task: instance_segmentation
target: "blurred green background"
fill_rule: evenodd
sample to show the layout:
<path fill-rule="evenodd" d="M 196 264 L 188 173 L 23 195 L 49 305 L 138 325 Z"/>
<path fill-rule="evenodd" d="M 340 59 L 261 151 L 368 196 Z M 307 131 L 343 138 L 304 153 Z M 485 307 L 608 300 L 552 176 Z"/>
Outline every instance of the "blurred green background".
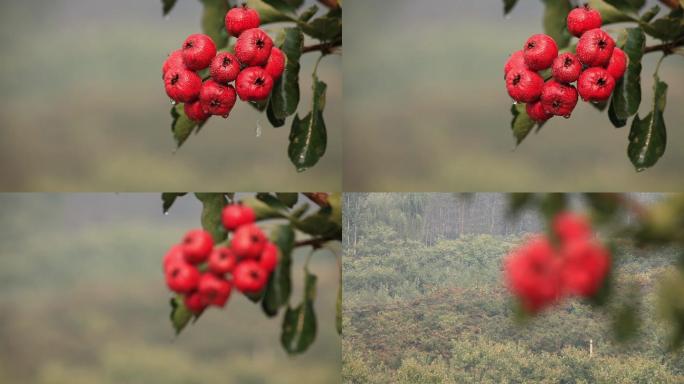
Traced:
<path fill-rule="evenodd" d="M 161 258 L 170 245 L 179 240 L 186 230 L 198 226 L 201 207 L 191 196 L 178 200 L 168 216 L 162 216 L 160 194 L 0 194 L 0 383 L 80 384 L 101 383 L 167 383 L 334 383 L 340 380 L 340 346 L 334 319 L 338 280 L 337 265 L 333 256 L 323 251 L 313 257 L 312 272 L 319 276 L 318 298 L 315 304 L 319 322 L 318 338 L 309 351 L 302 356 L 288 357 L 279 347 L 280 318 L 267 320 L 259 308 L 235 292 L 225 310 L 210 310 L 175 339 L 169 320 L 169 299 L 160 268 Z M 301 267 L 306 254 L 295 254 L 293 304 L 301 298 Z"/>
<path fill-rule="evenodd" d="M 170 127 L 170 104 L 161 81 L 161 66 L 168 53 L 179 48 L 186 36 L 200 31 L 202 8 L 198 0 L 180 0 L 166 21 L 162 16 L 161 1 L 116 0 L 74 0 L 36 1 L 9 0 L 0 2 L 0 31 L 4 41 L 0 72 L 0 166 L 1 189 L 8 191 L 76 191 L 241 190 L 276 190 L 280 191 L 337 190 L 341 189 L 342 91 L 341 56 L 326 56 L 319 69 L 320 79 L 328 83 L 328 100 L 325 116 L 329 134 L 328 151 L 316 167 L 299 175 L 287 157 L 289 126 L 273 130 L 265 117 L 243 103 L 238 103 L 228 120 L 213 118 L 198 136 L 193 135 L 176 154 Z M 301 79 L 302 98 L 299 113 L 308 113 L 310 100 L 311 74 L 317 55 L 312 53 L 303 56 Z M 257 121 L 264 128 L 261 137 L 256 136 Z"/>
<path fill-rule="evenodd" d="M 615 130 L 606 117 L 584 102 L 579 105 L 570 121 L 558 118 L 547 123 L 539 134 L 531 134 L 516 151 L 510 128 L 510 99 L 506 93 L 502 66 L 511 52 L 520 49 L 529 35 L 542 32 L 542 1 L 521 1 L 507 19 L 503 17 L 503 1 L 435 0 L 424 1 L 406 0 L 384 1 L 346 1 L 344 80 L 345 103 L 344 162 L 344 188 L 348 191 L 483 191 L 652 191 L 681 190 L 684 185 L 682 166 L 684 162 L 684 108 L 684 58 L 677 56 L 667 57 L 660 72 L 661 78 L 670 84 L 665 118 L 668 129 L 668 150 L 655 167 L 637 175 L 628 159 L 626 152 L 629 127 Z M 646 114 L 652 99 L 652 74 L 659 54 L 649 54 L 645 59 L 642 77 L 643 99 L 641 115 Z M 619 24 L 607 27 L 615 37 Z"/>

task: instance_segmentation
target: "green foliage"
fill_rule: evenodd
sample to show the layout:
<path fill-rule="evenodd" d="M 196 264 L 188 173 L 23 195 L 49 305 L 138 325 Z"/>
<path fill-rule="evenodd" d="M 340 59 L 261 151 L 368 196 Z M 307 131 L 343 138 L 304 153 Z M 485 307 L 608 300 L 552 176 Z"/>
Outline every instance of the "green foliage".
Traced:
<path fill-rule="evenodd" d="M 637 171 L 641 171 L 656 164 L 658 160 L 665 152 L 667 140 L 667 134 L 663 115 L 666 104 L 667 84 L 661 81 L 656 73 L 654 77 L 654 95 L 653 110 L 641 120 L 637 114 L 633 121 L 629 137 L 628 155 Z"/>
<path fill-rule="evenodd" d="M 511 127 L 514 136 L 516 140 L 516 145 L 520 145 L 523 141 L 533 129 L 536 123 L 529 117 L 527 113 L 525 104 L 518 103 L 511 106 L 511 111 L 513 118 L 511 123 Z"/>
<path fill-rule="evenodd" d="M 289 138 L 290 142 L 288 153 L 290 159 L 297 169 L 298 172 L 302 172 L 314 166 L 324 154 L 327 146 L 327 135 L 326 128 L 323 116 L 323 111 L 325 107 L 325 93 L 328 86 L 323 82 L 319 80 L 315 73 L 313 79 L 313 96 L 311 111 L 301 120 L 297 114 L 292 123 L 292 127 Z"/>
<path fill-rule="evenodd" d="M 286 351 L 291 354 L 298 354 L 306 351 L 315 339 L 317 330 L 317 325 L 314 307 L 314 303 L 316 296 L 316 291 L 317 277 L 309 272 L 307 268 L 305 275 L 304 297 L 302 302 L 295 308 L 288 307 L 283 320 L 283 328 L 281 338 L 281 343 Z"/>

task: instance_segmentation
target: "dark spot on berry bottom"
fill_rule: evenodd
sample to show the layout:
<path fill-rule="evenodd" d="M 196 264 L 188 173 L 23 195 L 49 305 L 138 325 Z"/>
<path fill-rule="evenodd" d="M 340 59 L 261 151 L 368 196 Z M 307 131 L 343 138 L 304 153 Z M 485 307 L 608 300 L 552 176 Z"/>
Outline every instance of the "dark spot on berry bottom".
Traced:
<path fill-rule="evenodd" d="M 605 78 L 600 78 L 599 80 L 598 78 L 597 84 L 600 86 L 605 86 L 607 82 Z"/>
<path fill-rule="evenodd" d="M 215 99 L 214 99 L 212 100 L 211 100 L 210 104 L 212 107 L 216 107 L 220 106 L 221 102 L 219 100 Z"/>
<path fill-rule="evenodd" d="M 192 42 L 187 42 L 185 45 L 185 49 L 188 49 L 193 47 L 193 46 Z"/>
<path fill-rule="evenodd" d="M 226 57 L 224 57 L 222 65 L 225 67 L 229 67 L 227 66 L 231 65 L 231 61 L 230 58 Z"/>
<path fill-rule="evenodd" d="M 521 74 L 520 76 L 519 74 L 515 76 L 512 82 L 513 85 L 517 85 L 520 82 L 521 78 Z"/>
<path fill-rule="evenodd" d="M 565 67 L 569 67 L 573 64 L 573 60 L 569 57 L 566 57 L 564 64 Z"/>
<path fill-rule="evenodd" d="M 560 108 L 562 104 L 561 103 L 560 101 L 556 100 L 554 100 L 552 104 L 553 108 L 555 109 Z"/>
<path fill-rule="evenodd" d="M 179 78 L 179 76 L 180 75 L 176 74 L 172 77 L 171 82 L 171 84 L 174 85 L 178 82 Z M 185 241 L 188 242 L 188 240 Z"/>
<path fill-rule="evenodd" d="M 262 48 L 266 45 L 265 44 L 263 40 L 259 39 L 258 41 L 257 39 L 256 45 L 257 47 Z"/>
<path fill-rule="evenodd" d="M 535 47 L 535 43 L 533 42 L 531 42 L 527 44 L 527 49 L 533 49 Z"/>
<path fill-rule="evenodd" d="M 600 40 L 598 43 L 598 47 L 601 49 L 605 49 L 607 46 L 607 42 L 604 40 Z"/>
<path fill-rule="evenodd" d="M 257 78 L 255 82 L 256 85 L 260 86 L 264 84 L 265 82 L 266 81 L 262 78 Z"/>
<path fill-rule="evenodd" d="M 250 274 L 251 277 L 255 279 L 259 278 L 259 273 L 256 271 L 251 271 Z"/>
<path fill-rule="evenodd" d="M 259 236 L 255 235 L 254 234 L 251 238 L 252 242 L 258 242 L 260 240 Z"/>

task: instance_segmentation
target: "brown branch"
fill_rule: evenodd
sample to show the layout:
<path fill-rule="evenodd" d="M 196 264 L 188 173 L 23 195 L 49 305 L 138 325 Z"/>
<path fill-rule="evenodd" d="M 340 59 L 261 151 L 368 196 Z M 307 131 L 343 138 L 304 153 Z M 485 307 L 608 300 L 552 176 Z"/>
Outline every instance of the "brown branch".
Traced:
<path fill-rule="evenodd" d="M 676 9 L 680 7 L 680 4 L 678 0 L 660 0 L 660 2 L 672 9 Z"/>
<path fill-rule="evenodd" d="M 682 46 L 684 46 L 684 38 L 680 39 L 672 42 L 657 45 L 646 47 L 645 46 L 644 53 L 658 52 L 662 51 L 666 54 L 672 54 L 675 48 Z"/>
<path fill-rule="evenodd" d="M 302 53 L 305 53 L 319 51 L 325 54 L 329 54 L 335 51 L 335 48 L 342 46 L 342 40 L 340 39 L 332 42 L 324 43 L 308 46 L 303 47 Z"/>
<path fill-rule="evenodd" d="M 329 193 L 319 192 L 317 193 L 303 193 L 304 195 L 319 206 L 323 208 L 323 207 L 327 207 L 330 205 L 328 200 L 329 196 Z"/>
<path fill-rule="evenodd" d="M 331 9 L 336 9 L 340 7 L 338 0 L 318 0 L 320 3 L 327 7 Z"/>

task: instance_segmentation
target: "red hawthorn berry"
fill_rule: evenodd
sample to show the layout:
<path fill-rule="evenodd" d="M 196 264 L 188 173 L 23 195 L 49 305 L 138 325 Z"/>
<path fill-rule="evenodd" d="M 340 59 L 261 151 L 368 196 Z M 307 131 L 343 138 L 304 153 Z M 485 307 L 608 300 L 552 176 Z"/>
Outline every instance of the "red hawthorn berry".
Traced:
<path fill-rule="evenodd" d="M 236 81 L 236 85 L 237 93 L 241 100 L 246 101 L 259 101 L 267 99 L 273 87 L 273 79 L 262 67 L 249 67 L 241 71 Z"/>
<path fill-rule="evenodd" d="M 164 62 L 162 68 L 162 73 L 165 74 L 169 69 L 174 68 L 186 69 L 183 58 L 182 50 L 179 49 L 171 53 L 168 57 Z"/>
<path fill-rule="evenodd" d="M 202 303 L 201 295 L 197 292 L 193 292 L 188 294 L 184 297 L 184 305 L 194 314 L 198 315 L 206 309 L 206 305 Z"/>
<path fill-rule="evenodd" d="M 277 246 L 271 242 L 267 242 L 264 247 L 258 261 L 260 266 L 265 269 L 268 274 L 272 273 L 276 267 L 278 263 L 279 256 L 279 250 Z"/>
<path fill-rule="evenodd" d="M 554 39 L 547 35 L 543 34 L 537 34 L 530 37 L 526 42 L 523 49 L 525 62 L 528 68 L 534 71 L 539 71 L 549 68 L 558 54 L 558 48 Z"/>
<path fill-rule="evenodd" d="M 185 259 L 188 263 L 197 264 L 206 261 L 213 248 L 214 244 L 213 239 L 210 233 L 201 229 L 194 229 L 187 232 L 183 239 L 181 246 L 185 255 Z"/>
<path fill-rule="evenodd" d="M 241 35 L 241 33 L 249 29 L 258 28 L 260 25 L 260 18 L 258 12 L 255 10 L 247 7 L 245 3 L 240 7 L 234 7 L 227 12 L 225 19 L 225 23 L 226 29 L 230 35 L 237 37 Z"/>
<path fill-rule="evenodd" d="M 235 80 L 240 71 L 240 64 L 237 58 L 233 54 L 226 52 L 220 52 L 213 59 L 210 66 L 210 74 L 212 79 L 218 83 L 225 84 Z"/>
<path fill-rule="evenodd" d="M 170 68 L 164 76 L 165 89 L 168 96 L 176 102 L 184 103 L 193 101 L 198 98 L 200 89 L 202 86 L 202 80 L 195 72 L 181 68 Z"/>
<path fill-rule="evenodd" d="M 554 303 L 560 297 L 559 262 L 549 241 L 543 237 L 536 237 L 509 254 L 505 262 L 505 272 L 509 288 L 520 300 L 526 310 L 534 313 Z"/>
<path fill-rule="evenodd" d="M 520 50 L 513 53 L 508 59 L 504 67 L 504 75 L 507 75 L 509 71 L 515 68 L 521 68 L 528 69 L 524 57 L 524 51 Z"/>
<path fill-rule="evenodd" d="M 199 98 L 202 108 L 205 113 L 227 117 L 236 103 L 236 93 L 234 88 L 230 85 L 222 85 L 212 80 L 206 80 L 201 88 Z"/>
<path fill-rule="evenodd" d="M 547 113 L 568 118 L 570 116 L 576 105 L 578 100 L 578 92 L 574 86 L 560 83 L 554 80 L 551 80 L 546 82 L 542 90 L 540 100 L 544 110 Z"/>
<path fill-rule="evenodd" d="M 264 247 L 267 242 L 267 238 L 258 226 L 251 224 L 247 225 L 244 225 L 237 228 L 231 240 L 231 247 L 234 253 L 240 258 L 246 258 L 257 259 L 261 253 Z"/>
<path fill-rule="evenodd" d="M 580 240 L 569 243 L 563 247 L 562 252 L 561 280 L 563 290 L 568 293 L 584 297 L 593 297 L 601 288 L 610 268 L 610 254 L 608 250 L 601 245 L 595 242 L 587 240 Z"/>
<path fill-rule="evenodd" d="M 576 56 L 571 53 L 563 53 L 554 60 L 552 67 L 552 75 L 555 80 L 562 83 L 572 83 L 578 79 L 582 70 L 582 65 L 579 61 Z"/>
<path fill-rule="evenodd" d="M 593 29 L 584 33 L 580 38 L 576 48 L 576 53 L 581 63 L 589 67 L 600 67 L 607 64 L 611 57 L 615 46 L 615 42 L 607 33 L 600 29 Z"/>
<path fill-rule="evenodd" d="M 560 213 L 554 217 L 552 227 L 554 232 L 562 243 L 566 243 L 581 240 L 586 240 L 591 238 L 592 234 L 591 226 L 587 218 L 581 215 L 569 211 Z"/>
<path fill-rule="evenodd" d="M 237 265 L 233 274 L 235 287 L 240 291 L 244 293 L 258 293 L 264 288 L 268 281 L 268 275 L 266 270 L 255 261 L 251 260 L 246 260 L 241 262 Z"/>
<path fill-rule="evenodd" d="M 183 250 L 181 245 L 174 245 L 166 253 L 163 258 L 163 270 L 165 273 L 170 266 L 179 262 L 185 263 L 185 258 Z"/>
<path fill-rule="evenodd" d="M 266 63 L 272 50 L 273 44 L 272 40 L 264 31 L 259 28 L 253 28 L 243 32 L 238 38 L 234 48 L 236 56 L 241 63 L 247 66 L 260 66 Z"/>
<path fill-rule="evenodd" d="M 210 273 L 204 273 L 199 280 L 198 288 L 198 292 L 200 296 L 201 303 L 208 306 L 209 305 L 220 307 L 224 307 L 230 296 L 232 288 L 232 284 L 229 281 Z"/>
<path fill-rule="evenodd" d="M 248 206 L 240 204 L 231 204 L 224 207 L 222 211 L 222 222 L 225 228 L 231 231 L 236 229 L 241 226 L 254 223 L 256 219 L 256 215 L 253 209 Z"/>
<path fill-rule="evenodd" d="M 191 34 L 185 41 L 182 48 L 184 62 L 187 68 L 196 71 L 207 68 L 216 54 L 216 47 L 212 39 L 208 35 L 202 34 Z"/>
<path fill-rule="evenodd" d="M 172 291 L 178 293 L 189 293 L 197 288 L 200 278 L 200 274 L 196 267 L 193 266 L 184 262 L 173 262 L 175 263 L 170 263 L 165 273 L 166 281 L 168 288 Z"/>
<path fill-rule="evenodd" d="M 285 56 L 281 50 L 276 47 L 273 47 L 270 55 L 263 69 L 275 80 L 281 77 L 284 71 L 285 67 L 286 60 Z"/>
<path fill-rule="evenodd" d="M 541 102 L 537 100 L 536 102 L 528 103 L 526 105 L 526 111 L 529 117 L 533 120 L 539 123 L 542 123 L 548 120 L 554 116 L 553 114 L 550 114 L 545 111 Z"/>
<path fill-rule="evenodd" d="M 590 102 L 598 102 L 607 100 L 613 92 L 615 85 L 615 79 L 610 75 L 606 69 L 598 67 L 594 67 L 586 70 L 582 73 L 578 81 L 578 90 L 583 100 Z"/>
<path fill-rule="evenodd" d="M 587 31 L 602 27 L 602 20 L 601 15 L 597 10 L 589 8 L 586 4 L 585 6 L 576 8 L 569 12 L 567 19 L 567 26 L 569 31 L 573 36 L 580 37 Z"/>
<path fill-rule="evenodd" d="M 527 69 L 518 67 L 520 68 L 512 68 L 506 76 L 506 86 L 509 94 L 514 101 L 526 103 L 533 102 L 539 99 L 544 82 L 543 78 L 537 73 Z"/>
<path fill-rule="evenodd" d="M 213 250 L 210 255 L 208 261 L 208 266 L 210 271 L 215 274 L 219 275 L 223 275 L 229 273 L 233 271 L 237 263 L 237 257 L 231 249 L 226 247 L 218 247 Z"/>
<path fill-rule="evenodd" d="M 624 51 L 617 47 L 615 47 L 607 65 L 606 69 L 608 72 L 616 81 L 622 78 L 626 70 L 627 64 L 627 57 L 624 52 Z"/>
<path fill-rule="evenodd" d="M 184 110 L 186 115 L 192 120 L 196 122 L 200 123 L 206 120 L 210 117 L 210 114 L 204 112 L 204 111 L 199 100 L 191 102 L 184 105 Z"/>

